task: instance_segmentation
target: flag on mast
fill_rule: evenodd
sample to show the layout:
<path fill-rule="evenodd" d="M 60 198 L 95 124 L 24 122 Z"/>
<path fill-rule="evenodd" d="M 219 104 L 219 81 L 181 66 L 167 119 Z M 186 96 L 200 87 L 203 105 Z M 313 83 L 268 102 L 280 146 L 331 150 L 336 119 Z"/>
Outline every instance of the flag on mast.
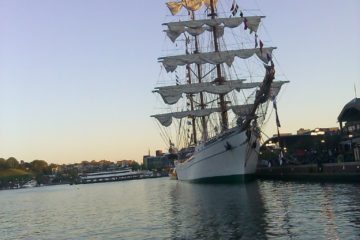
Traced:
<path fill-rule="evenodd" d="M 239 7 L 237 3 L 234 1 L 236 0 L 234 0 L 232 4 L 232 6 L 230 10 L 231 11 L 233 16 L 235 16 L 237 13 Z"/>

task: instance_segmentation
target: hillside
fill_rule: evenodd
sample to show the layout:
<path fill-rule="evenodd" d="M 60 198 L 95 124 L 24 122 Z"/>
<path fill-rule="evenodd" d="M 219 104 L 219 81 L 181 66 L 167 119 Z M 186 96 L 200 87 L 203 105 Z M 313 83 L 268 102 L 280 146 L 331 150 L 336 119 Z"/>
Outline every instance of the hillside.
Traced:
<path fill-rule="evenodd" d="M 31 175 L 31 173 L 20 169 L 8 169 L 4 170 L 0 170 L 0 178 L 17 177 L 29 175 Z"/>

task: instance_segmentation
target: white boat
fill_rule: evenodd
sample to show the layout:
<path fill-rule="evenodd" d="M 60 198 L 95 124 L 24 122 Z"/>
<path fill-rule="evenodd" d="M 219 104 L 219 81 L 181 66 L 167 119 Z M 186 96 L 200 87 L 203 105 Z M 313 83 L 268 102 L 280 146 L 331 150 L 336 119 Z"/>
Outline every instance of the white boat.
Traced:
<path fill-rule="evenodd" d="M 31 180 L 29 181 L 23 185 L 21 186 L 24 188 L 30 188 L 38 186 L 37 185 L 37 181 L 35 180 Z"/>
<path fill-rule="evenodd" d="M 131 170 L 133 169 L 127 168 L 119 170 L 113 171 L 94 172 L 92 173 L 84 173 L 79 175 L 80 183 L 92 183 L 103 182 L 118 181 L 125 180 L 136 179 L 140 178 L 141 174 L 140 172 L 135 172 Z"/>
<path fill-rule="evenodd" d="M 258 34 L 259 25 L 264 16 L 245 16 L 235 1 L 221 1 L 219 5 L 217 0 L 184 0 L 175 2 L 168 2 L 167 5 L 176 20 L 164 24 L 165 32 L 175 47 L 183 46 L 183 54 L 179 55 L 160 57 L 159 61 L 166 71 L 166 78 L 174 84 L 157 86 L 153 92 L 161 96 L 169 111 L 165 113 L 153 115 L 165 129 L 160 130 L 163 137 L 170 139 L 169 143 L 171 152 L 177 152 L 179 158 L 174 162 L 178 180 L 197 181 L 216 181 L 238 179 L 242 179 L 246 176 L 255 173 L 258 158 L 262 125 L 266 117 L 269 102 L 275 99 L 285 81 L 274 81 L 275 75 L 275 68 L 272 58 L 272 52 L 277 47 L 265 47 Z M 238 41 L 234 41 L 227 45 L 227 38 L 241 34 L 245 36 Z M 218 9 L 221 6 L 225 6 L 227 2 L 230 11 L 224 11 L 223 17 Z M 244 69 L 254 68 L 254 72 L 245 74 Z M 176 123 L 172 124 L 175 118 Z M 252 67 L 256 65 L 261 67 Z"/>

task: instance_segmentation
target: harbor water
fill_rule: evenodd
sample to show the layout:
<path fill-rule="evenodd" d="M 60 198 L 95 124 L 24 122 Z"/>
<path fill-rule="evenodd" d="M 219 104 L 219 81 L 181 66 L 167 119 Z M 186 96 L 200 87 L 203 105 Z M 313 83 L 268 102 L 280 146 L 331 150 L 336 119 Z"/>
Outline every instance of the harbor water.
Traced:
<path fill-rule="evenodd" d="M 360 185 L 352 184 L 330 184 L 268 181 L 258 180 L 244 184 L 217 185 L 184 183 L 164 178 L 81 185 L 64 185 L 0 191 L 0 239 L 197 239 L 360 239 Z"/>

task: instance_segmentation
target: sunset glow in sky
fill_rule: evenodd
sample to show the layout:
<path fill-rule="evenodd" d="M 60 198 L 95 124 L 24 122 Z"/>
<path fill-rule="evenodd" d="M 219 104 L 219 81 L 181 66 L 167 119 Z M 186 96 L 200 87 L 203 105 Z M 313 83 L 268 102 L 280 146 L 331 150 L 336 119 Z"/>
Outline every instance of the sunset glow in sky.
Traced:
<path fill-rule="evenodd" d="M 170 18 L 163 0 L 124 1 L 120 0 L 72 0 L 52 1 L 42 0 L 0 0 L 0 157 L 7 158 L 12 156 L 20 160 L 30 161 L 40 159 L 55 163 L 70 163 L 106 159 L 112 161 L 131 159 L 141 162 L 143 155 L 165 147 L 153 119 L 148 116 L 154 114 L 155 98 L 151 92 L 157 80 L 160 69 L 157 59 L 161 54 L 164 38 L 162 23 Z M 354 84 L 360 96 L 360 0 L 271 0 L 237 0 L 242 9 L 260 9 L 262 14 L 267 16 L 264 21 L 269 41 L 279 48 L 274 52 L 281 70 L 291 82 L 282 90 L 278 103 L 279 114 L 282 124 L 281 132 L 295 132 L 300 128 L 332 127 L 338 126 L 337 117 L 343 106 L 355 96 Z M 265 130 L 271 136 L 275 131 L 275 119 L 273 124 L 268 124 Z"/>

